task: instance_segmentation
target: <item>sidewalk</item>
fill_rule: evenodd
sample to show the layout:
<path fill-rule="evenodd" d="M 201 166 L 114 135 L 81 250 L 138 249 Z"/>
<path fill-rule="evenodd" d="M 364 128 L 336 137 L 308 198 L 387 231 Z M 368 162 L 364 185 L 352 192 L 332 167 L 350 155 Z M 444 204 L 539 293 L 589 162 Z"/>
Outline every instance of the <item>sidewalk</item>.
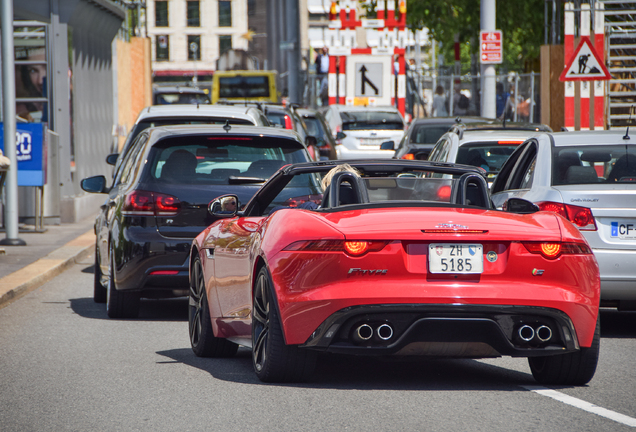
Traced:
<path fill-rule="evenodd" d="M 61 273 L 71 265 L 94 252 L 95 238 L 93 227 L 95 215 L 76 223 L 56 225 L 46 225 L 46 232 L 42 233 L 28 232 L 20 232 L 18 237 L 26 242 L 27 246 L 0 246 L 0 308 L 16 298 L 37 288 Z M 0 239 L 6 238 L 6 232 L 0 232 Z M 34 227 L 25 226 L 26 229 Z"/>

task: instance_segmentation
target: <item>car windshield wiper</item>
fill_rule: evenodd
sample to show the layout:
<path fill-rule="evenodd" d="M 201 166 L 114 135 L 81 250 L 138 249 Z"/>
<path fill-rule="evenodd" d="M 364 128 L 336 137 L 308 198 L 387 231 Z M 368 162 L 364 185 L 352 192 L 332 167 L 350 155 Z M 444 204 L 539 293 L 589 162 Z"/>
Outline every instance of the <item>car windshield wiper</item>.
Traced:
<path fill-rule="evenodd" d="M 229 176 L 228 180 L 229 184 L 241 184 L 258 183 L 262 183 L 266 181 L 266 179 L 254 177 L 245 177 Z"/>

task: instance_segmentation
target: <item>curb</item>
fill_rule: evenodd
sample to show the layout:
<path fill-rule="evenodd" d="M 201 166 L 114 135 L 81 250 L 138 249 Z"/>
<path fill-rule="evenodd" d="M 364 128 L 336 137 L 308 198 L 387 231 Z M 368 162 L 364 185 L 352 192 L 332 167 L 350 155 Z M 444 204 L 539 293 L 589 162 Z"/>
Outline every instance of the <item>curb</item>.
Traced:
<path fill-rule="evenodd" d="M 73 240 L 44 257 L 25 267 L 0 279 L 0 308 L 41 286 L 63 272 L 71 266 L 86 258 L 93 252 L 95 245 L 95 235 L 93 230 L 91 230 Z"/>

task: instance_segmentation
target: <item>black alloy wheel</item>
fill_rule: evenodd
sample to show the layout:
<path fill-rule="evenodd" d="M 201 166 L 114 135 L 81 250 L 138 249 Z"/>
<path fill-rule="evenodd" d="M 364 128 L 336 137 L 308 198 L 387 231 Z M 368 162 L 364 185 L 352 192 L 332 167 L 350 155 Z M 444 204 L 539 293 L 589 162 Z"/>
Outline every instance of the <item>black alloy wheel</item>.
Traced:
<path fill-rule="evenodd" d="M 101 281 L 102 275 L 100 263 L 100 258 L 98 248 L 96 245 L 95 252 L 94 279 L 94 289 L 93 298 L 95 303 L 106 303 L 107 297 L 107 289 L 103 286 Z"/>
<path fill-rule="evenodd" d="M 585 385 L 592 379 L 595 373 L 598 361 L 600 349 L 600 314 L 599 312 L 592 344 L 589 348 L 581 348 L 576 352 L 559 355 L 538 357 L 529 357 L 528 360 L 532 374 L 536 381 L 542 384 L 553 385 Z"/>
<path fill-rule="evenodd" d="M 252 356 L 254 369 L 259 379 L 264 382 L 300 382 L 308 380 L 313 372 L 316 362 L 316 352 L 299 348 L 295 345 L 286 345 L 284 339 L 270 275 L 264 266 L 259 272 L 254 286 L 252 316 Z"/>
<path fill-rule="evenodd" d="M 137 318 L 139 313 L 140 293 L 136 292 L 119 291 L 116 287 L 115 277 L 114 252 L 111 247 L 109 255 L 109 276 L 107 288 L 106 305 L 107 315 L 111 318 Z"/>
<path fill-rule="evenodd" d="M 215 337 L 211 323 L 209 307 L 207 299 L 203 269 L 200 257 L 197 256 L 194 260 L 192 268 L 192 276 L 190 282 L 190 288 L 188 314 L 190 340 L 193 352 L 199 357 L 230 357 L 236 354 L 238 349 L 238 345 L 223 338 Z"/>

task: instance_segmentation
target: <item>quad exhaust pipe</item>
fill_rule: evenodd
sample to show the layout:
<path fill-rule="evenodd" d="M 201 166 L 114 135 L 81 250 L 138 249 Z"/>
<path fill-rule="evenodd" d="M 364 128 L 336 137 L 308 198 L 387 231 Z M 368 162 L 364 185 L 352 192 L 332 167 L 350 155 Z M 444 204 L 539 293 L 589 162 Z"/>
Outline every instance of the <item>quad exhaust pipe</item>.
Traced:
<path fill-rule="evenodd" d="M 517 332 L 518 336 L 522 341 L 526 342 L 530 342 L 536 339 L 538 342 L 543 343 L 549 341 L 552 337 L 552 332 L 551 328 L 545 325 L 539 325 L 536 329 L 531 326 L 526 324 L 519 327 Z"/>
<path fill-rule="evenodd" d="M 353 339 L 357 342 L 364 342 L 370 340 L 375 334 L 381 341 L 386 341 L 392 338 L 394 333 L 393 328 L 388 324 L 382 324 L 378 326 L 374 329 L 371 325 L 365 323 L 358 326 L 355 330 L 353 335 Z"/>

